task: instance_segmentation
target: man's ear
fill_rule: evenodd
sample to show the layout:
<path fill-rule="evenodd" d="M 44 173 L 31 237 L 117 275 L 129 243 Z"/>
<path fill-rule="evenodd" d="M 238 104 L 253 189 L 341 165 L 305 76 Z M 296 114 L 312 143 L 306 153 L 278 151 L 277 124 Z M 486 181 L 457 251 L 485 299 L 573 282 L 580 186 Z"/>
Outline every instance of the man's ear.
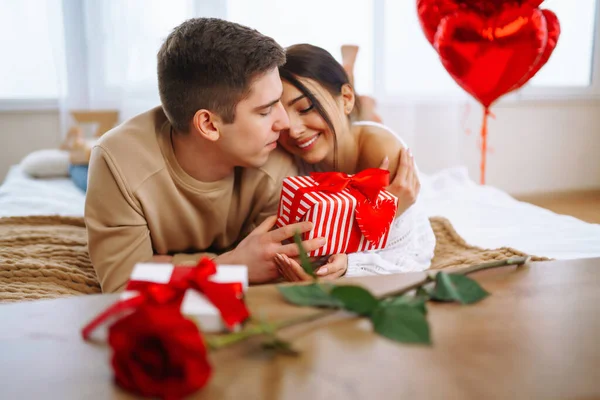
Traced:
<path fill-rule="evenodd" d="M 349 84 L 344 84 L 341 89 L 341 94 L 343 102 L 343 107 L 345 115 L 350 115 L 355 105 L 355 100 L 356 100 L 354 91 Z"/>
<path fill-rule="evenodd" d="M 219 139 L 220 135 L 221 118 L 216 114 L 212 112 L 205 109 L 201 109 L 196 112 L 192 120 L 192 126 L 193 130 L 197 132 L 201 137 L 207 140 L 215 142 Z"/>

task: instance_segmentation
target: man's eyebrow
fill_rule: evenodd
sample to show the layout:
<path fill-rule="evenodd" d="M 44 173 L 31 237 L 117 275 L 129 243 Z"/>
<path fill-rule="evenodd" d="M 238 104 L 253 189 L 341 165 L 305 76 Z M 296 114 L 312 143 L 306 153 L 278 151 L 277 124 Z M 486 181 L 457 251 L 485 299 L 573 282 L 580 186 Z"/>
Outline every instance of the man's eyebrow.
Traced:
<path fill-rule="evenodd" d="M 288 106 L 291 106 L 302 99 L 306 97 L 307 96 L 303 94 L 299 96 L 292 100 L 288 103 Z"/>
<path fill-rule="evenodd" d="M 281 100 L 282 95 L 283 97 L 283 92 L 280 97 L 264 105 L 259 106 L 254 108 L 254 111 L 259 111 L 263 109 L 268 108 L 274 105 Z"/>

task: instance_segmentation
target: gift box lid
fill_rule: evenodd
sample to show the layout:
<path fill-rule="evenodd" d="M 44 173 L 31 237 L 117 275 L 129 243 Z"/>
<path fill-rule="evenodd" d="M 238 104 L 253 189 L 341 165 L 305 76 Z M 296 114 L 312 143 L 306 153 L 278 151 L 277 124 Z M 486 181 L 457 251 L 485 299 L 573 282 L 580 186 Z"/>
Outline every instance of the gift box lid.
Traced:
<path fill-rule="evenodd" d="M 222 332 L 225 328 L 218 309 L 202 294 L 194 290 L 187 290 L 184 296 L 181 308 L 183 314 L 193 318 L 201 327 L 204 332 Z M 147 281 L 159 283 L 168 283 L 175 267 L 171 264 L 159 263 L 139 263 L 134 266 L 130 279 L 134 280 Z M 218 265 L 216 274 L 208 278 L 212 281 L 222 283 L 227 283 L 240 282 L 245 292 L 248 287 L 248 278 L 247 267 L 244 265 Z M 137 291 L 126 291 L 121 294 L 121 299 L 126 299 L 136 295 Z"/>
<path fill-rule="evenodd" d="M 175 267 L 174 265 L 165 263 L 136 263 L 129 280 L 149 281 L 159 283 L 168 283 Z M 246 265 L 218 265 L 216 274 L 210 277 L 209 280 L 220 283 L 227 283 L 240 282 L 245 292 L 248 287 L 248 274 Z"/>

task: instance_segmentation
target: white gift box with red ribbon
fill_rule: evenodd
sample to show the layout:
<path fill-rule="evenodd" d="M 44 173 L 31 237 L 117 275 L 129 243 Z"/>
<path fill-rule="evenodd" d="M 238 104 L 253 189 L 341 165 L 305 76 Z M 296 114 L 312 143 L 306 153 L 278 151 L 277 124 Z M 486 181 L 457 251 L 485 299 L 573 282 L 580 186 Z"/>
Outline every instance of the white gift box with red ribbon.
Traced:
<path fill-rule="evenodd" d="M 200 327 L 203 332 L 213 333 L 226 331 L 226 328 L 218 310 L 204 295 L 193 289 L 188 289 L 185 293 L 181 308 L 182 314 L 194 320 Z M 169 282 L 176 266 L 171 264 L 155 263 L 139 263 L 135 265 L 130 277 L 130 281 L 142 281 L 165 284 Z M 248 274 L 247 267 L 243 265 L 217 265 L 217 273 L 207 278 L 211 281 L 221 283 L 241 283 L 245 293 L 248 287 Z M 137 295 L 137 291 L 124 291 L 121 296 L 123 300 Z"/>

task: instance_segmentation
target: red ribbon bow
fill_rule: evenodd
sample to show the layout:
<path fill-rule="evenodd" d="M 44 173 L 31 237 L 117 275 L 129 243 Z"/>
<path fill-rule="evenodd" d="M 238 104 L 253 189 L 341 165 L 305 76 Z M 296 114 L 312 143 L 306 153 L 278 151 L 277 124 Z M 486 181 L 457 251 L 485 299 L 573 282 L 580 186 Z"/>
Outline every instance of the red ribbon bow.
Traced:
<path fill-rule="evenodd" d="M 135 309 L 145 304 L 151 304 L 165 306 L 171 306 L 179 312 L 185 293 L 189 289 L 194 289 L 204 294 L 211 303 L 218 309 L 225 324 L 230 329 L 247 319 L 250 315 L 243 300 L 243 288 L 241 283 L 219 283 L 208 280 L 210 276 L 216 274 L 216 266 L 213 261 L 207 258 L 202 258 L 195 267 L 183 266 L 175 266 L 170 279 L 168 283 L 159 283 L 147 281 L 139 281 L 133 280 L 128 282 L 126 289 L 140 292 L 135 297 L 118 301 L 99 315 L 82 330 L 83 339 L 87 339 L 96 328 L 110 317 L 126 311 Z"/>
<path fill-rule="evenodd" d="M 389 171 L 376 168 L 370 168 L 353 175 L 337 172 L 326 172 L 324 173 L 314 172 L 309 175 L 317 184 L 316 186 L 300 188 L 292 201 L 291 208 L 290 223 L 294 223 L 298 217 L 300 203 L 305 195 L 309 193 L 318 191 L 335 193 L 340 192 L 346 189 L 357 199 L 356 216 L 360 230 L 369 241 L 377 243 L 387 230 L 393 218 L 393 213 L 390 217 L 379 211 L 378 197 L 381 191 L 385 189 L 389 184 Z M 380 223 L 375 223 L 363 224 L 359 222 L 367 215 L 372 216 L 380 215 Z"/>
<path fill-rule="evenodd" d="M 349 175 L 339 172 L 332 172 L 324 173 L 314 172 L 309 175 L 318 183 L 317 187 L 319 191 L 339 192 L 347 188 L 352 194 L 360 200 L 367 200 L 374 203 L 377 199 L 381 190 L 389 185 L 389 171 L 375 168 L 371 168 L 362 171 L 354 175 Z"/>

